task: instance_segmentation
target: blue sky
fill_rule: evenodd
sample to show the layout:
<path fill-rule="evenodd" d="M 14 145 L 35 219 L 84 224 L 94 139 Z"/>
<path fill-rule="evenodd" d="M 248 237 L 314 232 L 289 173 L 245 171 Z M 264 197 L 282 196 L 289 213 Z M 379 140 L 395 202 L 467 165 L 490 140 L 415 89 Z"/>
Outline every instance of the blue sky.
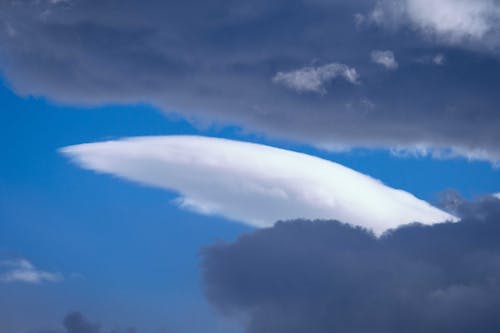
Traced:
<path fill-rule="evenodd" d="M 236 128 L 197 128 L 182 120 L 164 116 L 161 112 L 145 105 L 78 108 L 58 105 L 39 98 L 18 96 L 4 84 L 1 90 L 2 116 L 2 144 L 3 160 L 0 170 L 1 193 L 0 208 L 1 224 L 0 241 L 2 253 L 26 258 L 49 271 L 61 272 L 66 277 L 63 282 L 37 285 L 11 284 L 0 286 L 7 299 L 18 300 L 2 313 L 2 320 L 14 330 L 57 327 L 63 314 L 76 308 L 95 320 L 110 325 L 135 326 L 152 332 L 164 326 L 184 331 L 195 331 L 208 327 L 215 331 L 230 324 L 220 323 L 206 303 L 201 290 L 198 263 L 200 249 L 220 240 L 231 240 L 252 228 L 221 218 L 201 215 L 180 209 L 171 201 L 177 196 L 171 192 L 141 186 L 126 181 L 80 169 L 58 152 L 58 148 L 77 143 L 92 142 L 131 136 L 185 134 L 197 134 L 257 142 L 308 153 L 335 161 L 377 178 L 391 186 L 403 189 L 431 202 L 438 200 L 438 192 L 454 188 L 468 199 L 500 190 L 500 171 L 487 162 L 476 162 L 463 159 L 437 160 L 426 157 L 396 157 L 387 152 L 362 150 L 346 153 L 331 153 L 306 146 L 244 133 Z M 22 314 L 25 309 L 37 314 L 27 324 Z M 190 316 L 195 316 L 199 319 L 194 323 Z"/>
<path fill-rule="evenodd" d="M 293 309 L 302 309 L 300 300 L 292 306 L 268 289 L 267 281 L 288 280 L 286 274 L 312 276 L 296 286 L 313 282 L 312 295 L 322 274 L 337 274 L 316 263 L 331 260 L 320 253 L 343 253 L 361 244 L 390 261 L 371 247 L 368 234 L 353 228 L 347 231 L 333 223 L 323 231 L 337 242 L 322 244 L 322 226 L 304 227 L 304 237 L 291 226 L 272 226 L 275 220 L 265 221 L 265 226 L 247 222 L 249 211 L 262 209 L 265 218 L 268 197 L 242 204 L 242 218 L 225 218 L 240 194 L 269 188 L 286 198 L 320 192 L 327 203 L 283 201 L 304 215 L 293 218 L 315 219 L 308 212 L 323 209 L 332 215 L 319 217 L 338 220 L 340 210 L 331 210 L 331 201 L 352 200 L 344 222 L 367 227 L 355 219 L 377 213 L 377 204 L 388 198 L 409 199 L 407 206 L 397 203 L 393 213 L 413 223 L 413 206 L 435 218 L 437 208 L 444 210 L 441 193 L 452 190 L 460 194 L 456 209 L 448 213 L 468 222 L 484 215 L 494 232 L 498 202 L 490 202 L 492 194 L 500 192 L 500 7 L 496 1 L 447 0 L 438 5 L 425 0 L 400 0 L 395 8 L 395 1 L 8 1 L 0 6 L 0 331 L 8 333 L 110 333 L 113 328 L 136 327 L 137 333 L 296 332 L 278 319 L 273 322 L 254 309 L 264 309 L 269 318 L 293 318 Z M 401 275 L 405 286 L 395 286 L 385 293 L 414 292 L 413 276 L 425 276 L 429 266 L 448 274 L 450 261 L 459 267 L 483 244 L 484 253 L 500 253 L 483 229 L 402 229 L 387 239 L 388 251 L 403 258 L 395 264 L 405 273 L 409 262 L 415 274 Z M 107 142 L 144 136 L 194 135 L 210 148 L 191 151 L 167 161 L 163 151 L 153 151 L 150 165 L 125 152 L 108 151 Z M 339 164 L 359 172 L 330 194 L 329 179 L 319 179 L 318 160 L 308 160 L 311 170 L 299 170 L 305 157 L 271 149 L 277 160 L 260 156 L 269 146 L 311 155 L 333 162 L 324 167 L 335 176 Z M 420 258 L 422 234 L 445 243 L 456 238 L 458 244 L 467 244 L 451 254 L 444 264 L 439 256 Z M 67 313 L 80 312 L 103 329 L 73 330 L 61 324 Z M 484 307 L 490 309 L 500 297 L 482 284 L 487 279 L 481 274 L 466 279 L 459 287 L 474 285 L 492 295 Z M 200 199 L 196 208 L 215 203 L 217 214 L 205 214 L 181 207 L 178 199 Z M 94 142 L 92 153 L 77 151 L 74 159 L 60 149 Z M 156 174 L 158 165 L 165 170 L 176 170 L 185 183 L 165 189 L 164 178 L 175 179 L 175 171 Z M 227 188 L 211 182 L 214 201 L 206 195 L 203 179 L 228 180 Z M 363 174 L 382 181 L 386 186 L 369 184 L 366 188 L 355 188 Z M 499 273 L 486 258 L 484 275 L 496 279 Z M 361 276 L 366 272 L 339 265 L 345 276 Z M 457 285 L 428 285 L 429 296 Z M 314 316 L 305 318 L 294 326 L 311 328 L 310 322 L 322 321 Z M 304 304 L 318 304 L 331 310 L 329 300 L 306 299 Z M 493 333 L 500 325 L 487 316 L 481 317 Z M 260 144 L 254 149 L 234 141 L 209 141 L 208 137 Z M 427 323 L 426 315 L 405 313 L 410 319 Z M 191 159 L 185 169 L 170 169 L 173 163 Z M 315 333 L 332 332 L 328 319 Z M 110 152 L 101 159 L 85 164 L 95 153 Z M 249 279 L 237 280 L 241 272 L 255 268 Z M 370 268 L 371 262 L 354 251 L 358 262 Z M 154 174 L 153 186 L 144 186 L 143 177 Z M 242 155 L 227 153 L 234 143 Z M 357 291 L 346 288 L 354 305 Z M 373 185 L 380 198 L 366 195 Z M 356 332 L 357 326 L 345 326 L 343 333 Z M 395 317 L 387 317 L 387 327 L 394 328 Z M 288 258 L 297 255 L 297 266 L 289 265 Z M 279 171 L 270 176 L 265 170 L 277 166 Z M 356 198 L 342 196 L 353 188 Z M 245 295 L 246 288 L 255 292 L 255 298 Z M 299 299 L 297 288 L 286 291 Z M 393 245 L 408 241 L 407 249 Z M 295 253 L 295 244 L 307 253 Z M 472 240 L 460 237 L 470 231 Z M 317 254 L 316 239 L 323 248 Z M 370 285 L 376 296 L 380 290 Z"/>
<path fill-rule="evenodd" d="M 152 318 L 159 321 L 147 328 L 152 330 L 176 321 L 181 321 L 180 325 L 205 325 L 193 323 L 185 316 L 186 308 L 208 318 L 206 322 L 211 323 L 200 289 L 197 271 L 197 256 L 201 247 L 219 239 L 231 239 L 248 228 L 216 218 L 204 217 L 182 211 L 170 203 L 176 197 L 171 193 L 132 185 L 124 181 L 100 176 L 77 168 L 56 150 L 68 144 L 132 135 L 185 133 L 196 133 L 192 127 L 181 121 L 172 122 L 150 108 L 142 106 L 84 109 L 59 107 L 38 99 L 16 97 L 8 88 L 2 87 L 2 103 L 6 111 L 2 113 L 2 123 L 9 124 L 2 133 L 2 150 L 5 154 L 1 168 L 1 252 L 28 258 L 45 269 L 63 272 L 67 279 L 60 284 L 31 287 L 27 292 L 24 286 L 1 285 L 3 291 L 12 293 L 12 299 L 20 297 L 18 307 L 10 308 L 11 313 L 4 312 L 2 321 L 12 322 L 12 329 L 35 329 L 37 324 L 57 326 L 63 314 L 71 309 L 81 309 L 107 322 L 118 317 L 130 318 L 130 325 L 142 325 L 133 321 L 147 321 Z M 22 309 L 32 306 L 34 311 L 40 312 L 38 304 L 46 302 L 51 293 L 48 314 L 38 313 L 42 320 L 33 327 L 23 326 Z M 85 123 L 100 124 L 90 128 Z M 130 317 L 130 313 L 138 313 L 135 317 Z M 184 319 L 176 319 L 180 314 Z"/>

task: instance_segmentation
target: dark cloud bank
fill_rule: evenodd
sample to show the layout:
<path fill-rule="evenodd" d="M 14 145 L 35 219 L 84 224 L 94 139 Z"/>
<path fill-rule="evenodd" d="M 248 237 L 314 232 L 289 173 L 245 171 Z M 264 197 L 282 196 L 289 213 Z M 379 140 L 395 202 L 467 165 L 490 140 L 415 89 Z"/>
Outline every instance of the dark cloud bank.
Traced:
<path fill-rule="evenodd" d="M 413 148 L 443 156 L 459 154 L 481 159 L 500 160 L 500 111 L 499 18 L 499 1 L 481 0 L 468 2 L 463 6 L 452 1 L 435 2 L 412 0 L 391 1 L 351 0 L 242 1 L 236 0 L 197 1 L 81 0 L 5 0 L 0 2 L 0 69 L 8 81 L 19 93 L 46 96 L 54 100 L 76 104 L 149 102 L 167 111 L 175 111 L 187 116 L 242 125 L 248 129 L 329 147 L 346 146 Z M 398 65 L 391 70 L 372 61 L 373 50 L 391 51 Z M 332 67 L 356 69 L 342 74 L 321 72 Z M 441 17 L 459 17 L 454 21 L 440 20 Z M 295 81 L 287 82 L 278 78 L 288 78 Z"/>
<path fill-rule="evenodd" d="M 248 332 L 253 333 L 308 332 L 323 333 L 468 333 L 473 332 L 500 333 L 500 199 L 486 198 L 474 203 L 461 203 L 456 210 L 464 219 L 460 222 L 430 226 L 410 225 L 389 232 L 379 239 L 362 229 L 333 221 L 301 221 L 278 223 L 272 228 L 260 230 L 243 236 L 233 243 L 220 243 L 204 250 L 202 257 L 206 292 L 210 301 L 225 315 L 243 318 Z"/>

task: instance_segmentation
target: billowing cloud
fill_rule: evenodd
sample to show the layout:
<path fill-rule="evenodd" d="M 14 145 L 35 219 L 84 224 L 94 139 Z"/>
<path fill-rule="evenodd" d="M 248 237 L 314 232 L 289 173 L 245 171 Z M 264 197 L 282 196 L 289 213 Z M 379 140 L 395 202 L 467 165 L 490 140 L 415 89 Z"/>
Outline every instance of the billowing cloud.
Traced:
<path fill-rule="evenodd" d="M 384 66 L 386 69 L 394 70 L 398 68 L 398 63 L 396 60 L 393 52 L 389 50 L 381 51 L 383 50 L 374 50 L 370 53 L 371 59 L 374 63 Z"/>
<path fill-rule="evenodd" d="M 389 333 L 405 332 L 410 333 L 466 333 L 474 331 L 492 333 L 500 331 L 500 319 L 498 315 L 500 304 L 500 201 L 490 197 L 475 203 L 465 203 L 459 209 L 463 221 L 430 226 L 416 225 L 405 226 L 377 238 L 361 229 L 333 221 L 299 221 L 277 224 L 273 227 L 249 233 L 230 243 L 219 243 L 204 250 L 202 254 L 205 288 L 208 298 L 221 313 L 243 319 L 247 333 L 267 332 L 280 333 L 310 332 L 325 333 L 335 332 L 354 333 L 364 332 Z"/>
<path fill-rule="evenodd" d="M 248 130 L 323 147 L 412 148 L 425 145 L 429 151 L 453 150 L 463 156 L 500 162 L 500 114 L 497 109 L 500 102 L 500 68 L 497 32 L 496 3 L 488 0 L 394 1 L 404 8 L 404 14 L 390 14 L 393 2 L 382 1 L 379 12 L 394 29 L 389 33 L 370 23 L 358 29 L 352 19 L 356 13 L 371 13 L 374 7 L 372 0 L 342 1 L 270 1 L 260 0 L 204 1 L 186 0 L 182 2 L 153 0 L 146 3 L 134 0 L 80 1 L 19 0 L 0 2 L 0 69 L 7 83 L 20 94 L 38 95 L 71 105 L 146 102 L 166 112 L 177 112 L 187 118 L 240 126 Z M 369 56 L 371 50 L 395 50 L 399 64 L 405 64 L 405 70 L 391 71 L 390 75 L 381 68 L 375 68 Z M 420 56 L 446 53 L 446 66 L 423 66 L 414 60 Z M 362 78 L 362 84 L 350 84 L 357 76 L 339 64 L 346 64 Z M 463 45 L 457 41 L 470 35 L 470 41 Z M 286 87 L 299 91 L 309 91 L 313 93 L 291 93 Z M 428 34 L 449 37 L 427 38 Z"/>
<path fill-rule="evenodd" d="M 351 68 L 344 64 L 334 63 L 329 64 L 317 67 L 310 66 L 287 72 L 279 72 L 273 77 L 273 82 L 283 85 L 298 92 L 314 92 L 323 94 L 326 93 L 325 84 L 334 79 L 340 77 L 353 84 L 359 83 L 359 75 L 355 69 Z"/>
<path fill-rule="evenodd" d="M 36 284 L 46 282 L 57 282 L 63 279 L 62 275 L 58 273 L 47 272 L 36 268 L 31 262 L 23 258 L 13 258 L 1 259 L 0 257 L 0 283 L 21 283 Z"/>
<path fill-rule="evenodd" d="M 164 137 L 145 137 L 78 145 L 65 148 L 61 151 L 82 167 L 100 172 L 114 175 L 144 184 L 176 191 L 180 196 L 178 203 L 182 206 L 206 214 L 215 214 L 260 227 L 271 226 L 275 221 L 300 217 L 307 218 L 331 218 L 348 221 L 379 232 L 405 223 L 417 221 L 428 223 L 440 222 L 454 217 L 405 192 L 385 186 L 379 181 L 335 163 L 308 155 L 262 145 L 221 139 L 190 136 L 168 136 Z"/>

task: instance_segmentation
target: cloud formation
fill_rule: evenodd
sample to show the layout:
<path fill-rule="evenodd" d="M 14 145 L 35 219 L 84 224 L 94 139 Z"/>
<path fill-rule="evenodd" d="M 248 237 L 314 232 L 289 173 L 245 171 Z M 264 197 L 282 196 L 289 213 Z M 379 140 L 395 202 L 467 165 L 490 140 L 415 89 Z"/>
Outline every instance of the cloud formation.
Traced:
<path fill-rule="evenodd" d="M 390 149 L 399 146 L 409 149 L 425 145 L 431 151 L 453 150 L 463 156 L 498 161 L 500 157 L 499 139 L 500 65 L 498 61 L 498 3 L 491 0 L 444 0 L 438 2 L 427 0 L 381 1 L 377 14 L 392 28 L 390 33 L 370 23 L 357 28 L 353 18 L 355 13 L 373 13 L 373 0 L 343 1 L 268 1 L 218 0 L 206 2 L 188 0 L 181 2 L 152 0 L 145 3 L 136 0 L 78 1 L 2 1 L 0 8 L 0 68 L 7 83 L 19 93 L 44 96 L 59 102 L 80 105 L 147 102 L 167 112 L 178 112 L 187 118 L 235 125 L 274 137 L 282 137 L 323 147 L 340 146 Z M 405 64 L 405 70 L 392 71 L 390 75 L 375 67 L 369 56 L 371 50 L 397 50 L 397 61 Z M 446 53 L 446 66 L 423 66 L 413 60 L 422 56 Z M 356 75 L 339 64 L 346 64 L 362 78 L 362 84 L 346 84 L 345 80 L 354 82 Z M 313 93 L 291 93 L 285 86 L 296 90 Z M 302 68 L 311 63 L 325 65 Z M 404 12 L 394 11 L 399 3 Z M 420 98 L 423 91 L 427 98 Z"/>
<path fill-rule="evenodd" d="M 451 44 L 475 43 L 485 46 L 491 42 L 493 47 L 499 47 L 498 38 L 500 31 L 500 6 L 497 0 L 479 0 L 475 1 L 461 0 L 444 0 L 437 2 L 430 0 L 405 0 L 401 1 L 389 0 L 381 0 L 370 14 L 371 19 L 381 25 L 406 24 L 427 36 Z"/>
<path fill-rule="evenodd" d="M 436 65 L 443 65 L 445 63 L 446 59 L 444 55 L 440 53 L 439 53 L 432 57 L 432 63 Z"/>
<path fill-rule="evenodd" d="M 287 72 L 278 72 L 273 78 L 273 82 L 283 85 L 298 92 L 314 92 L 322 94 L 326 94 L 325 84 L 334 79 L 340 77 L 353 84 L 359 84 L 359 75 L 355 69 L 351 68 L 344 64 L 334 63 L 329 64 L 317 67 L 310 66 Z"/>
<path fill-rule="evenodd" d="M 98 324 L 92 322 L 84 316 L 79 312 L 69 312 L 64 318 L 63 322 L 64 330 L 44 330 L 33 332 L 34 333 L 102 333 L 104 332 Z M 136 333 L 136 330 L 132 328 L 126 330 L 114 329 L 109 333 Z"/>
<path fill-rule="evenodd" d="M 63 325 L 65 326 L 67 333 L 98 333 L 101 331 L 99 325 L 91 322 L 80 313 L 78 312 L 73 312 L 66 315 L 63 321 Z"/>
<path fill-rule="evenodd" d="M 260 227 L 270 226 L 277 220 L 297 218 L 328 218 L 344 220 L 372 229 L 378 233 L 401 224 L 417 221 L 428 223 L 440 222 L 454 217 L 403 191 L 390 188 L 379 181 L 335 163 L 308 155 L 257 144 L 221 139 L 191 136 L 167 136 L 163 137 L 143 137 L 79 145 L 62 148 L 62 152 L 83 168 L 110 174 L 144 184 L 176 191 L 180 196 L 178 204 L 204 214 L 215 214 Z"/>
<path fill-rule="evenodd" d="M 500 331 L 498 312 L 500 305 L 500 200 L 489 197 L 474 203 L 464 203 L 459 208 L 462 219 L 459 223 L 438 224 L 431 226 L 415 225 L 405 226 L 376 238 L 362 229 L 333 221 L 297 221 L 277 224 L 273 227 L 249 233 L 230 243 L 219 243 L 204 250 L 202 254 L 205 289 L 209 299 L 222 314 L 242 318 L 248 333 L 338 332 L 353 333 L 364 332 L 387 333 L 466 333 L 474 331 L 492 333 Z"/>
<path fill-rule="evenodd" d="M 63 280 L 62 275 L 58 273 L 47 272 L 36 268 L 31 262 L 23 258 L 17 258 L 1 259 L 0 257 L 0 283 L 18 283 L 37 284 L 45 282 L 57 282 Z"/>
<path fill-rule="evenodd" d="M 381 50 L 375 50 L 370 53 L 371 59 L 374 63 L 381 65 L 388 69 L 393 70 L 397 69 L 399 65 L 395 58 L 394 54 L 392 51 L 388 50 L 383 51 Z"/>

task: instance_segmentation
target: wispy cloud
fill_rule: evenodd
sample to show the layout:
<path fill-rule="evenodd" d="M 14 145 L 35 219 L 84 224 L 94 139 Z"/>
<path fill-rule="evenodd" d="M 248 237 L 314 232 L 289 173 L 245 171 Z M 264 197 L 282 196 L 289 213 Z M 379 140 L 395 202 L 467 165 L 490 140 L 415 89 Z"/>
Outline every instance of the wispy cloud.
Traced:
<path fill-rule="evenodd" d="M 273 82 L 283 85 L 298 92 L 314 92 L 322 94 L 326 93 L 325 85 L 332 80 L 339 77 L 353 84 L 359 84 L 359 75 L 355 68 L 352 68 L 344 64 L 336 63 L 331 63 L 329 64 L 317 67 L 310 66 L 287 72 L 279 72 L 273 77 Z"/>
<path fill-rule="evenodd" d="M 438 54 L 436 54 L 432 59 L 432 63 L 436 65 L 443 65 L 445 63 L 446 59 L 444 55 L 440 53 Z"/>
<path fill-rule="evenodd" d="M 442 160 L 458 158 L 463 158 L 472 161 L 489 161 L 494 168 L 500 168 L 500 158 L 496 155 L 490 154 L 487 150 L 470 147 L 459 147 L 461 146 L 451 147 L 434 146 L 424 143 L 416 144 L 410 146 L 398 145 L 393 147 L 389 150 L 392 155 L 399 157 L 433 157 L 431 158 Z"/>
<path fill-rule="evenodd" d="M 397 61 L 393 52 L 389 50 L 373 50 L 370 54 L 371 60 L 375 63 L 381 65 L 386 68 L 392 70 L 393 70 L 397 69 L 399 65 Z"/>
<path fill-rule="evenodd" d="M 446 57 L 445 55 L 441 53 L 436 53 L 438 54 L 430 55 L 426 55 L 419 57 L 415 59 L 415 62 L 423 64 L 428 64 L 432 65 L 441 66 L 445 64 L 446 62 Z"/>
<path fill-rule="evenodd" d="M 17 282 L 21 283 L 36 284 L 46 282 L 57 282 L 63 280 L 62 274 L 49 272 L 38 269 L 29 261 L 23 258 L 15 258 L 13 259 L 8 259 L 0 260 L 0 283 L 15 283 Z"/>
<path fill-rule="evenodd" d="M 63 148 L 62 152 L 71 158 L 81 167 L 113 175 L 144 184 L 176 191 L 181 195 L 177 201 L 181 206 L 205 214 L 214 214 L 259 227 L 271 226 L 275 221 L 299 218 L 328 218 L 344 221 L 372 229 L 378 233 L 405 223 L 417 221 L 428 224 L 454 219 L 453 217 L 406 192 L 388 187 L 377 180 L 335 163 L 308 155 L 262 145 L 221 139 L 189 136 L 171 136 L 167 137 L 146 137 L 79 145 Z"/>

